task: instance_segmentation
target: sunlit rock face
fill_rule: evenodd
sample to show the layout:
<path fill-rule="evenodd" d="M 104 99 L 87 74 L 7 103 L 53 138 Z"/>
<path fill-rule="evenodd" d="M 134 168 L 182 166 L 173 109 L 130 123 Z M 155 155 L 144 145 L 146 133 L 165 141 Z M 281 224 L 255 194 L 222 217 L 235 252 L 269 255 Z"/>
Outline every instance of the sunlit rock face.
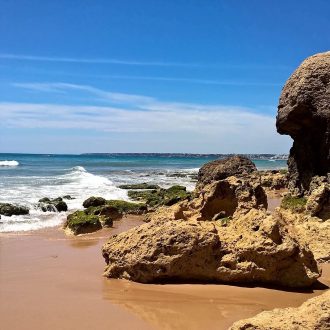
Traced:
<path fill-rule="evenodd" d="M 289 173 L 289 188 L 293 194 L 307 194 L 310 189 L 310 184 L 314 176 L 328 176 L 330 165 L 330 52 L 325 52 L 307 58 L 298 68 L 287 81 L 283 89 L 280 97 L 276 124 L 278 133 L 283 134 L 290 135 L 294 141 L 290 152 L 290 156 L 288 161 Z"/>

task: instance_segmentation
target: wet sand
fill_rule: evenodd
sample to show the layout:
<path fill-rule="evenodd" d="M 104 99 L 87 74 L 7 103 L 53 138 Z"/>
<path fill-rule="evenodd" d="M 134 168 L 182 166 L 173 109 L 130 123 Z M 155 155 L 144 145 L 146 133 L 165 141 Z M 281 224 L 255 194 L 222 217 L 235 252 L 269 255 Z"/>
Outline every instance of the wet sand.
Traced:
<path fill-rule="evenodd" d="M 234 321 L 252 316 L 262 311 L 278 307 L 298 306 L 304 301 L 323 292 L 324 288 L 313 289 L 305 292 L 292 292 L 258 287 L 252 288 L 224 285 L 179 284 L 163 285 L 148 285 L 119 280 L 110 280 L 101 276 L 105 264 L 100 251 L 102 245 L 110 235 L 123 231 L 142 222 L 138 217 L 131 217 L 115 223 L 115 227 L 82 237 L 68 237 L 58 228 L 23 234 L 1 234 L 0 239 L 0 309 L 1 329 L 57 329 L 169 329 L 227 329 Z M 330 286 L 330 268 L 328 264 L 323 267 L 323 274 L 320 280 L 325 286 Z"/>

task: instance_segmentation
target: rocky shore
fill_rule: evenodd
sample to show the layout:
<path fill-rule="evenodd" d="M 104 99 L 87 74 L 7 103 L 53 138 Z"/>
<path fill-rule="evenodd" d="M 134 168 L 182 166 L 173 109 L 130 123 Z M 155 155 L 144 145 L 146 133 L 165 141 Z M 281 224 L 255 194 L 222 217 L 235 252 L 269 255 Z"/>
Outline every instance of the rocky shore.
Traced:
<path fill-rule="evenodd" d="M 122 278 L 144 283 L 167 282 L 248 283 L 289 287 L 307 287 L 313 285 L 320 275 L 318 263 L 330 261 L 330 211 L 330 147 L 329 143 L 330 121 L 330 52 L 309 57 L 293 74 L 284 87 L 280 99 L 276 126 L 280 134 L 290 134 L 294 141 L 290 153 L 288 173 L 258 173 L 253 163 L 246 158 L 236 156 L 206 164 L 200 169 L 195 190 L 190 197 L 171 205 L 164 205 L 148 215 L 146 219 L 149 223 L 113 237 L 103 246 L 102 253 L 107 265 L 104 274 L 110 278 Z M 234 326 L 233 329 L 281 329 L 300 328 L 292 324 L 298 324 L 307 329 L 325 329 L 329 325 L 330 311 L 327 293 L 313 301 L 304 303 L 301 308 L 270 312 Z M 267 212 L 267 191 L 289 188 L 280 205 L 272 215 Z M 305 310 L 313 314 L 306 316 Z M 273 324 L 274 319 L 279 325 Z M 298 315 L 305 314 L 303 318 Z"/>
<path fill-rule="evenodd" d="M 314 290 L 320 283 L 322 264 L 330 262 L 330 68 L 330 51 L 307 58 L 287 81 L 280 96 L 276 126 L 279 133 L 290 135 L 294 141 L 290 153 L 287 170 L 259 171 L 249 158 L 242 156 L 232 156 L 210 162 L 201 167 L 196 178 L 195 191 L 187 191 L 186 187 L 175 185 L 167 189 L 146 182 L 130 185 L 120 185 L 121 189 L 127 190 L 129 201 L 105 199 L 101 196 L 92 196 L 85 200 L 79 209 L 67 215 L 63 228 L 69 238 L 117 228 L 117 224 L 138 215 L 145 223 L 134 226 L 129 226 L 129 230 L 115 232 L 102 246 L 102 255 L 105 261 L 104 277 L 114 279 L 122 279 L 145 284 L 195 283 L 271 287 L 280 290 Z M 329 329 L 330 320 L 329 289 L 321 295 L 305 302 L 299 307 L 265 311 L 254 317 L 236 322 L 230 329 L 272 330 L 283 329 Z M 37 201 L 35 207 L 45 212 L 67 212 L 68 208 L 65 200 L 70 200 L 70 195 L 51 199 L 46 197 Z M 29 214 L 29 209 L 23 206 L 0 202 L 0 215 L 8 216 Z M 268 207 L 273 196 L 279 199 L 279 206 L 272 210 Z"/>

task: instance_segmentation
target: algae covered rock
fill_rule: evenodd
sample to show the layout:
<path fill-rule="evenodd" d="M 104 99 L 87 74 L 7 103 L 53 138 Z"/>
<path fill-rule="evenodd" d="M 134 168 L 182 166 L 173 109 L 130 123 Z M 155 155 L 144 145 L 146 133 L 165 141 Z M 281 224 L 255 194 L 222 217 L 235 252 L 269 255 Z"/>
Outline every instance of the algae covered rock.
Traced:
<path fill-rule="evenodd" d="M 132 200 L 139 201 L 146 203 L 148 206 L 153 208 L 164 205 L 169 206 L 183 200 L 191 198 L 191 193 L 186 191 L 186 187 L 178 185 L 176 185 L 167 189 L 147 190 L 142 191 L 130 190 L 128 193 L 128 195 Z"/>
<path fill-rule="evenodd" d="M 127 184 L 118 186 L 119 188 L 124 189 L 132 190 L 149 189 L 157 189 L 161 188 L 157 185 L 148 183 L 140 183 L 138 184 Z"/>
<path fill-rule="evenodd" d="M 281 202 L 281 208 L 282 208 L 286 210 L 292 210 L 290 211 L 301 213 L 305 211 L 305 207 L 307 202 L 307 199 L 304 197 L 299 197 L 293 196 L 290 194 L 286 194 L 288 195 L 284 196 Z"/>
<path fill-rule="evenodd" d="M 64 199 L 60 197 L 52 199 L 46 197 L 41 199 L 40 199 L 37 206 L 44 212 L 48 211 L 49 212 L 64 212 L 68 210 L 68 206 L 67 205 L 63 200 Z"/>
<path fill-rule="evenodd" d="M 260 313 L 254 317 L 236 322 L 231 326 L 229 330 L 276 330 L 293 329 L 297 330 L 301 329 L 312 330 L 330 330 L 330 289 L 323 294 L 308 300 L 300 306 L 296 308 L 291 307 L 282 309 L 278 308 L 271 311 L 265 311 Z"/>
<path fill-rule="evenodd" d="M 116 209 L 119 213 L 124 214 L 140 215 L 145 213 L 147 212 L 147 208 L 145 204 L 143 203 L 139 203 L 131 202 L 120 200 L 106 200 L 106 205 L 110 206 Z"/>
<path fill-rule="evenodd" d="M 86 212 L 82 211 L 77 211 L 67 216 L 67 219 L 64 225 L 64 229 L 67 231 L 65 232 L 76 235 L 90 233 L 98 230 L 102 228 L 101 222 L 100 221 L 99 216 L 91 214 L 86 214 Z"/>
<path fill-rule="evenodd" d="M 90 207 L 84 211 L 86 214 L 93 215 L 97 215 L 102 225 L 102 227 L 112 227 L 114 221 L 121 219 L 123 215 L 118 209 L 112 206 L 106 205 L 101 205 L 103 206 L 91 207 Z"/>
<path fill-rule="evenodd" d="M 252 210 L 247 214 L 237 219 L 233 219 L 224 228 L 220 221 L 190 221 L 178 220 L 162 222 L 153 221 L 110 238 L 108 242 L 103 246 L 102 252 L 106 262 L 105 276 L 115 278 L 123 278 L 143 283 L 180 281 L 185 282 L 201 281 L 205 282 L 274 284 L 291 287 L 306 287 L 312 285 L 320 275 L 317 265 L 311 252 L 300 246 L 289 236 L 284 227 L 279 224 L 278 220 L 258 210 Z"/>
<path fill-rule="evenodd" d="M 0 203 L 0 214 L 5 216 L 20 215 L 25 215 L 29 214 L 29 210 L 27 207 L 19 205 L 7 203 Z"/>
<path fill-rule="evenodd" d="M 106 203 L 106 199 L 105 199 L 101 197 L 97 197 L 94 196 L 90 197 L 83 202 L 83 207 L 87 208 L 90 207 L 95 207 L 103 205 L 107 204 Z"/>

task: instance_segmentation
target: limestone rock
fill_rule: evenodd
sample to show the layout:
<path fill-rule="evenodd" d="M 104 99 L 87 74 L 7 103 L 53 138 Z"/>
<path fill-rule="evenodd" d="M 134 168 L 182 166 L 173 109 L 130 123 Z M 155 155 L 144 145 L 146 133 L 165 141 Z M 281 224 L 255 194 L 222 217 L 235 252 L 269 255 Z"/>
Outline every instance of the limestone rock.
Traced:
<path fill-rule="evenodd" d="M 297 213 L 290 210 L 285 210 L 282 208 L 278 208 L 276 211 L 276 215 L 281 218 L 284 223 L 286 224 L 290 231 L 290 235 L 299 242 L 300 246 L 307 246 L 312 252 L 315 258 L 319 262 L 330 262 L 330 221 L 324 221 L 316 217 L 313 217 L 305 213 Z"/>
<path fill-rule="evenodd" d="M 287 173 L 280 171 L 276 170 L 272 170 L 270 171 L 259 171 L 258 173 L 260 177 L 260 185 L 265 189 L 274 190 L 278 190 L 285 189 L 287 186 Z M 251 178 L 255 178 L 257 176 L 255 175 L 251 175 Z"/>
<path fill-rule="evenodd" d="M 184 201 L 168 208 L 161 208 L 147 216 L 147 221 L 154 220 L 173 220 L 177 219 L 194 220 L 211 220 L 220 213 L 225 217 L 237 217 L 246 213 L 251 209 L 267 209 L 267 197 L 262 187 L 258 184 L 250 181 L 250 179 L 238 178 L 233 176 L 222 180 L 216 181 L 204 186 L 202 190 L 195 193 L 195 198 L 190 201 Z"/>
<path fill-rule="evenodd" d="M 265 311 L 252 318 L 236 322 L 231 326 L 229 330 L 278 330 L 287 329 L 298 330 L 302 329 L 311 330 L 330 330 L 330 289 L 321 295 L 310 299 L 303 303 L 300 307 L 296 308 L 275 309 L 271 311 Z"/>
<path fill-rule="evenodd" d="M 198 174 L 198 180 L 196 188 L 199 190 L 204 186 L 214 181 L 222 180 L 228 177 L 233 176 L 243 176 L 251 173 L 257 170 L 253 162 L 249 159 L 243 156 L 233 156 L 228 158 L 212 161 L 201 167 Z"/>
<path fill-rule="evenodd" d="M 279 133 L 289 135 L 294 139 L 293 146 L 290 151 L 290 156 L 288 161 L 289 173 L 289 188 L 293 194 L 305 194 L 309 189 L 311 180 L 315 176 L 326 176 L 330 171 L 330 58 L 330 52 L 325 52 L 307 58 L 298 68 L 287 81 L 282 91 L 279 102 L 276 126 Z"/>
<path fill-rule="evenodd" d="M 105 276 L 115 278 L 123 278 L 143 283 L 156 282 L 169 282 L 173 281 L 188 282 L 195 281 L 233 283 L 254 283 L 273 284 L 291 287 L 303 287 L 312 285 L 320 275 L 315 261 L 310 251 L 299 246 L 287 233 L 283 226 L 274 218 L 261 211 L 252 210 L 245 215 L 233 220 L 226 226 L 222 226 L 221 221 L 190 221 L 178 220 L 161 222 L 153 221 L 110 238 L 108 242 L 103 246 L 102 252 L 107 264 Z"/>
<path fill-rule="evenodd" d="M 330 185 L 325 183 L 324 183 L 319 186 L 319 187 L 312 191 L 310 195 L 307 200 L 306 209 L 312 216 L 316 216 L 325 220 L 330 220 Z M 329 239 L 330 241 L 330 237 L 329 235 Z"/>

